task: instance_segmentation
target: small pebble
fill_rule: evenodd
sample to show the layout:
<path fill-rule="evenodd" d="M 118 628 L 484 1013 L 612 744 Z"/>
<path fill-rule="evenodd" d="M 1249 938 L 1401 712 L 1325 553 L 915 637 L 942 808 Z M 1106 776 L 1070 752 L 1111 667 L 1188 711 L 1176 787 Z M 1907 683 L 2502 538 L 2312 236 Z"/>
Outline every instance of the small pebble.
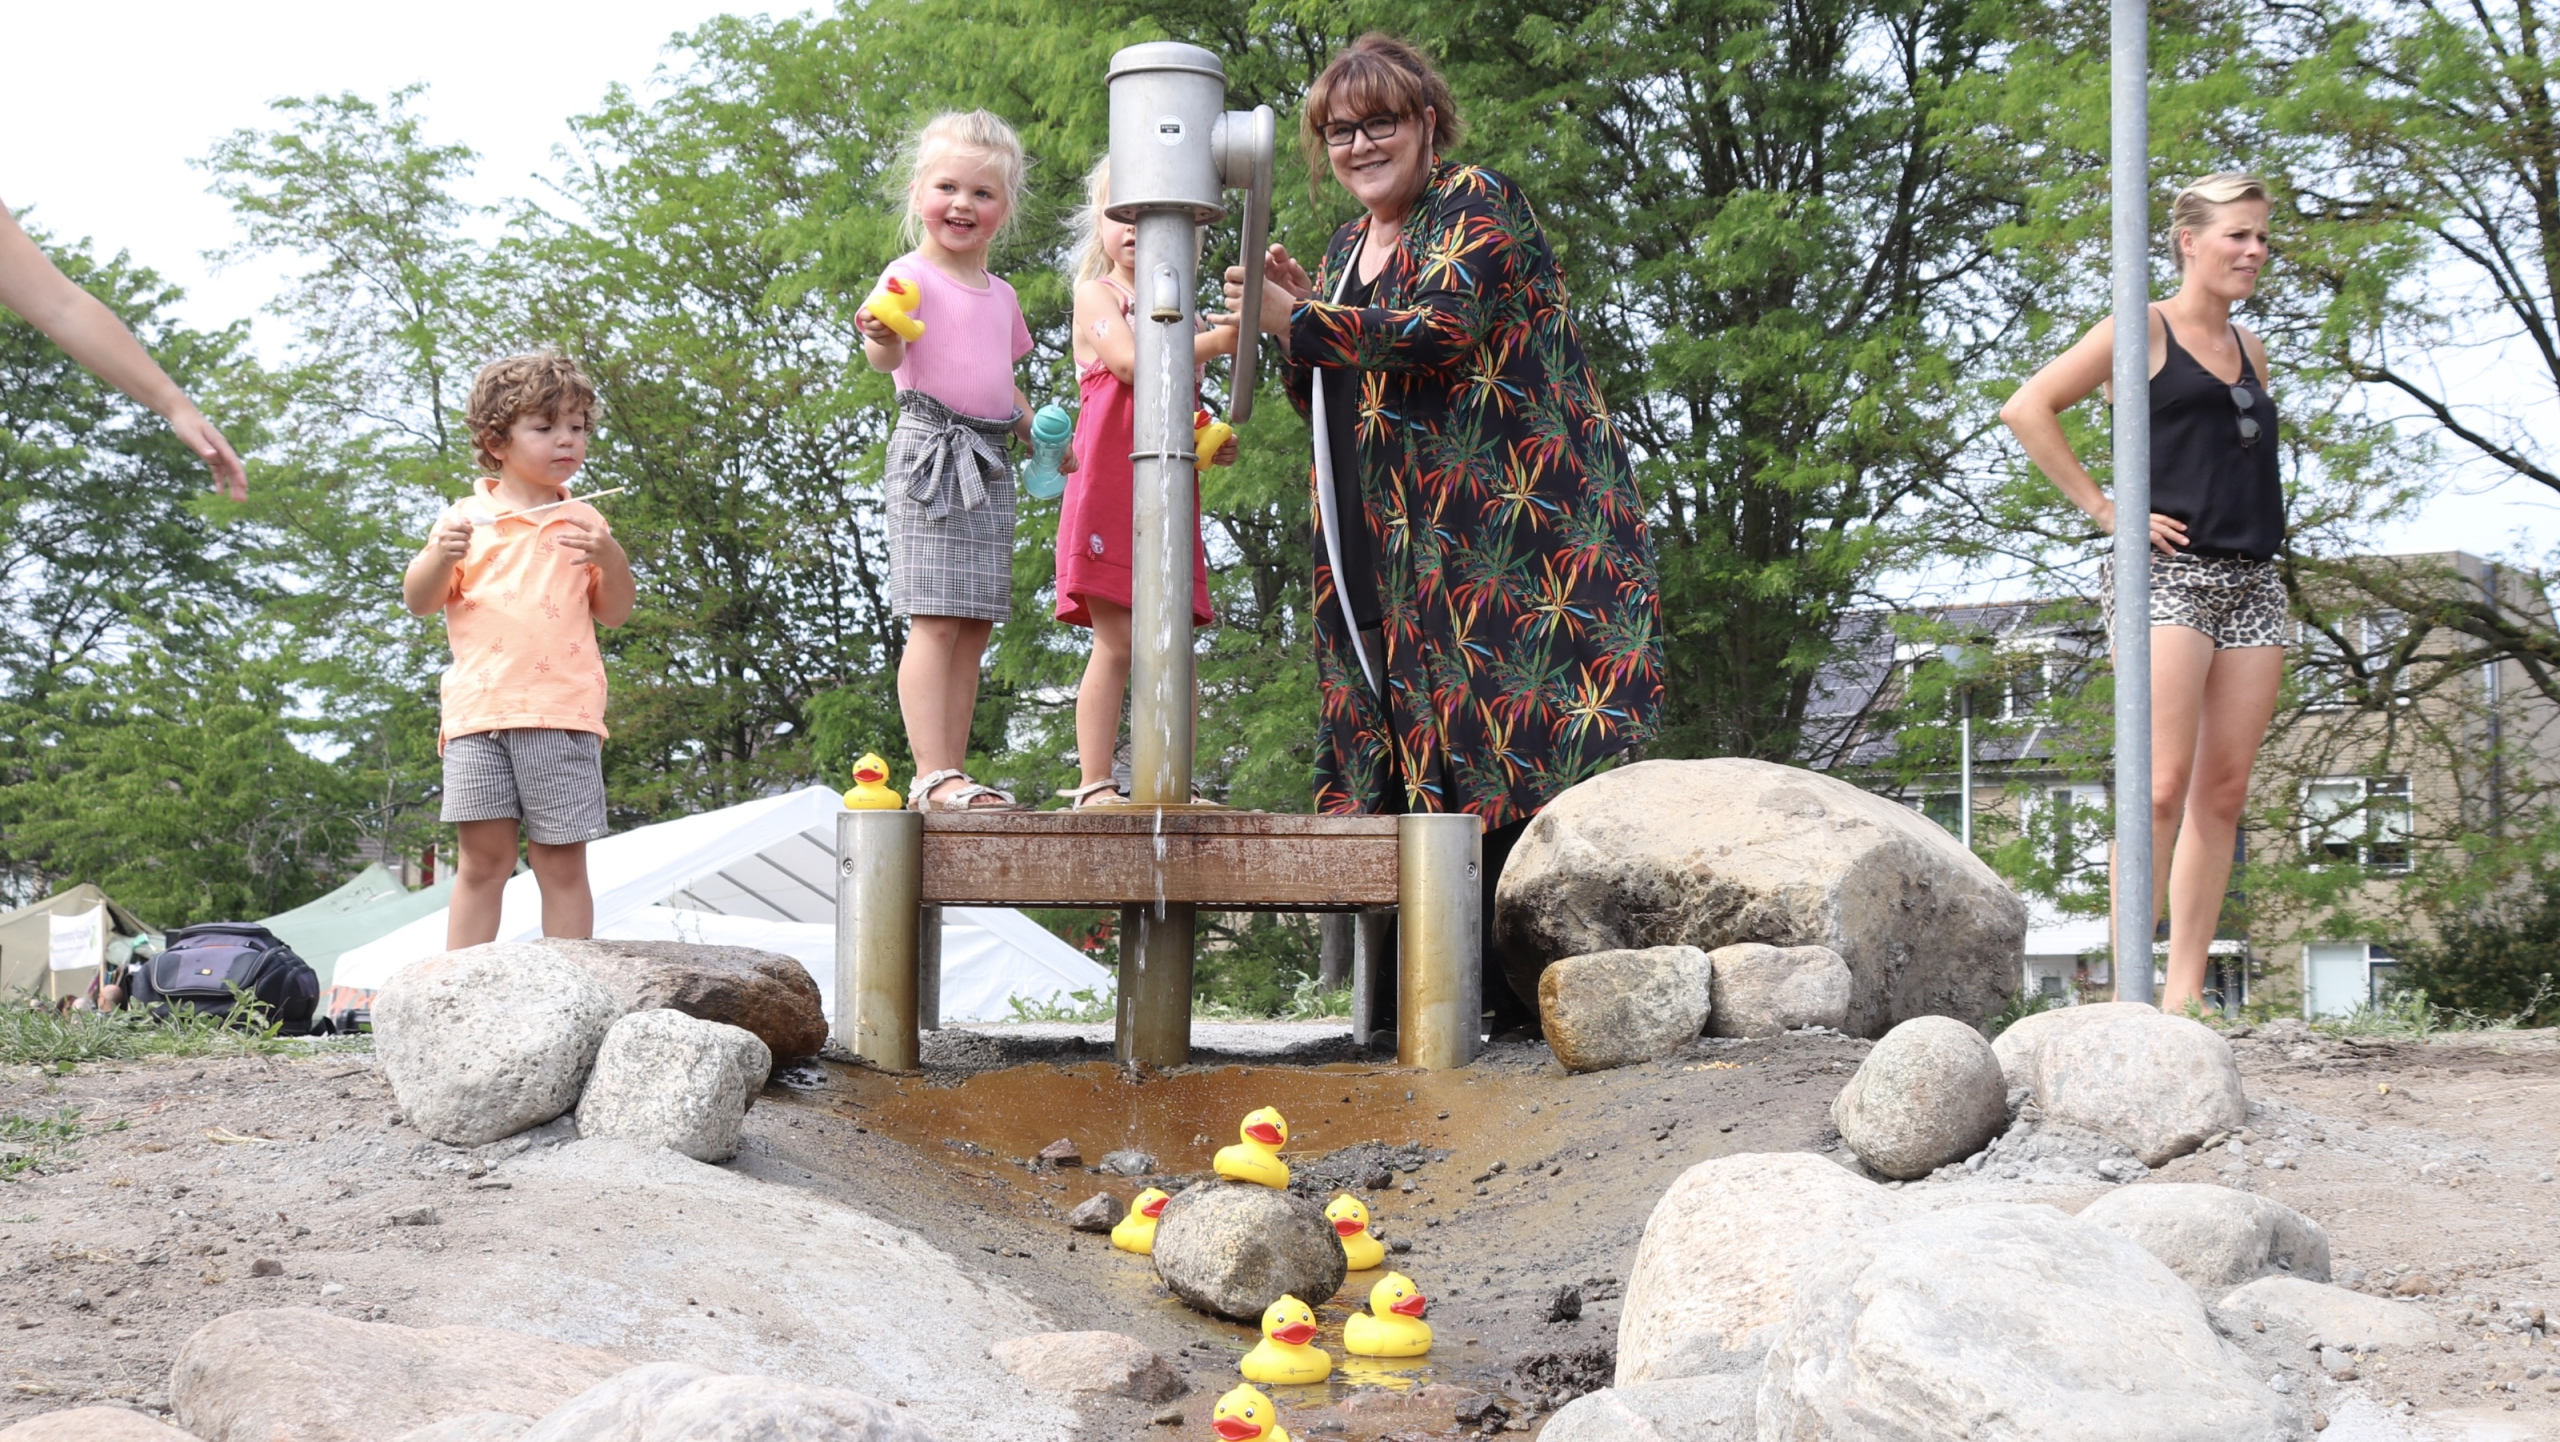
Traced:
<path fill-rule="evenodd" d="M 1180 1426 L 1185 1419 L 1183 1410 L 1178 1406 L 1159 1411 L 1152 1419 L 1154 1425 L 1163 1426 Z"/>

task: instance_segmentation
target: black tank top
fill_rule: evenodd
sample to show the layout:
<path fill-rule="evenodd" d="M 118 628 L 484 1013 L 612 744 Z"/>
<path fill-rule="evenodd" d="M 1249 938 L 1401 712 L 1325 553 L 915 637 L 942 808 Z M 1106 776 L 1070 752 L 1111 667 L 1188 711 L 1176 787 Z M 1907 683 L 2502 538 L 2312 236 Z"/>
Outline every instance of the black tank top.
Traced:
<path fill-rule="evenodd" d="M 2162 370 L 2150 380 L 2152 511 L 2181 521 L 2187 529 L 2189 553 L 2269 561 L 2284 540 L 2284 505 L 2278 464 L 2275 403 L 2254 372 L 2245 346 L 2241 348 L 2242 368 L 2236 387 L 2212 374 L 2181 346 L 2163 314 L 2166 354 Z M 2243 413 L 2258 423 L 2255 441 L 2244 445 L 2240 419 Z M 2253 401 L 2245 413 L 2235 404 L 2234 389 L 2248 391 Z"/>

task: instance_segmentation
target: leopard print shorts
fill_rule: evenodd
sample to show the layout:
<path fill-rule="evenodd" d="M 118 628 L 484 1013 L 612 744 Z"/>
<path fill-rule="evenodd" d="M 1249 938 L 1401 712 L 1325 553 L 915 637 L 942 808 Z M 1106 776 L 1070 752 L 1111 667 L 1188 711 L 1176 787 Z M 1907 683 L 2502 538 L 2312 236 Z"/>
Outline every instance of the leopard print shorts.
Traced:
<path fill-rule="evenodd" d="M 2150 619 L 2152 627 L 2177 626 L 2198 630 L 2212 639 L 2216 650 L 2284 645 L 2287 637 L 2289 609 L 2287 596 L 2273 561 L 2183 554 L 2164 556 L 2155 551 L 2150 556 Z M 2101 614 L 2106 633 L 2112 637 L 2114 593 L 2111 558 L 2100 567 Z"/>

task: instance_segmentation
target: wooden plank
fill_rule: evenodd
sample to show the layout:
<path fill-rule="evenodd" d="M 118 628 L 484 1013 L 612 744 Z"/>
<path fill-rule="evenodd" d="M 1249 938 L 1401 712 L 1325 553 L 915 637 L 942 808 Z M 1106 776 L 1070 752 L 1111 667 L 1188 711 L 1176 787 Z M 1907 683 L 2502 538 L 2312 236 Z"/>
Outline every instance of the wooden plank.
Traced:
<path fill-rule="evenodd" d="M 1115 907 L 1163 901 L 1230 910 L 1328 911 L 1395 904 L 1398 886 L 1396 817 L 1337 817 L 1131 807 L 1031 813 L 927 815 L 922 844 L 923 896 L 928 903 L 954 905 Z"/>

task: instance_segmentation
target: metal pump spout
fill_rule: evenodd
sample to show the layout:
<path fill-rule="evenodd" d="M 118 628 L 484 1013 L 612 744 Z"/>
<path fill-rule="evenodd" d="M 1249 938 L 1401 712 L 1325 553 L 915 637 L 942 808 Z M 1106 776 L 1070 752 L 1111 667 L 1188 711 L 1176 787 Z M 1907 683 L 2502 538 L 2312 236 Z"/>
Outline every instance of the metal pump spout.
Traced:
<path fill-rule="evenodd" d="M 1134 224 L 1144 305 L 1137 312 L 1133 420 L 1131 802 L 1137 806 L 1182 807 L 1190 802 L 1194 746 L 1194 665 L 1190 602 L 1196 515 L 1193 352 L 1201 226 L 1226 217 L 1226 189 L 1243 188 L 1243 261 L 1249 273 L 1229 410 L 1235 424 L 1249 418 L 1256 375 L 1260 283 L 1269 218 L 1275 124 L 1270 108 L 1227 112 L 1224 66 L 1213 52 L 1180 42 L 1149 42 L 1118 51 L 1109 70 L 1113 219 Z M 1193 907 L 1159 903 L 1124 914 L 1120 1004 L 1134 1025 L 1121 1028 L 1127 1060 L 1172 1066 L 1187 1061 L 1193 944 Z"/>

